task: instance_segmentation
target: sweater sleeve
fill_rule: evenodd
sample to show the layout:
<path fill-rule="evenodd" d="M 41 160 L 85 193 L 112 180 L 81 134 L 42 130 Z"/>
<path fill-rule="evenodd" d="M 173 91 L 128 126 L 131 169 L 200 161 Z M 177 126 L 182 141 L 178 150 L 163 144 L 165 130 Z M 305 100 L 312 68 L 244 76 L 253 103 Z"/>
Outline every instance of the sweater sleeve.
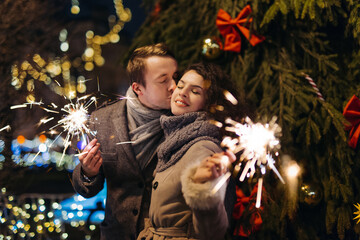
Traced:
<path fill-rule="evenodd" d="M 222 178 L 222 177 L 203 183 L 195 183 L 191 180 L 199 164 L 198 161 L 187 168 L 183 173 L 181 177 L 182 189 L 184 198 L 188 206 L 192 209 L 193 215 L 193 223 L 195 231 L 197 232 L 202 240 L 209 239 L 216 240 L 224 239 L 227 230 L 229 225 L 228 217 L 224 202 L 227 186 L 227 182 L 224 183 L 219 190 L 214 193 L 212 191 L 214 187 Z M 208 156 L 217 151 L 210 153 L 206 156 Z"/>
<path fill-rule="evenodd" d="M 105 179 L 102 173 L 101 168 L 99 174 L 95 176 L 93 180 L 89 182 L 83 177 L 81 169 L 81 164 L 78 164 L 75 168 L 72 175 L 72 183 L 75 191 L 81 195 L 86 198 L 89 198 L 94 196 L 99 193 L 102 189 L 103 188 Z"/>

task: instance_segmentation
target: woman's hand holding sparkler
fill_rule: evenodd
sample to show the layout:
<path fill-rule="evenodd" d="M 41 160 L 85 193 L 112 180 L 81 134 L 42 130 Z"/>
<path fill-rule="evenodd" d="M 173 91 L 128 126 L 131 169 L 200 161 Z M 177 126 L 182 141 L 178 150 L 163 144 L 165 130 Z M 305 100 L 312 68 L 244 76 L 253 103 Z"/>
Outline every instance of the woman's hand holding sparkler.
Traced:
<path fill-rule="evenodd" d="M 82 153 L 82 154 L 79 155 L 79 160 L 81 164 L 82 170 L 85 175 L 90 178 L 96 176 L 99 172 L 100 166 L 102 165 L 103 161 L 100 150 L 99 151 L 100 145 L 101 144 L 97 142 L 97 139 L 93 139 L 84 149 Z"/>
<path fill-rule="evenodd" d="M 236 159 L 235 155 L 231 152 L 230 151 L 226 151 L 226 152 L 219 153 L 213 154 L 213 155 L 206 158 L 201 162 L 194 175 L 192 178 L 193 182 L 198 183 L 204 183 L 211 180 L 215 179 L 221 176 L 227 172 L 229 164 L 235 161 Z"/>

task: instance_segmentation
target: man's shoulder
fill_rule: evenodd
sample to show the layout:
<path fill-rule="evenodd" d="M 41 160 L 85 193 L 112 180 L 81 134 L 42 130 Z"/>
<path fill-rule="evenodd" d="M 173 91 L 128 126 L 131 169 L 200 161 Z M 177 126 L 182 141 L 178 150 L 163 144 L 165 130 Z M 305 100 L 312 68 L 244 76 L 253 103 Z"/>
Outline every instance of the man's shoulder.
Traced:
<path fill-rule="evenodd" d="M 115 114 L 120 112 L 125 111 L 126 101 L 121 99 L 122 100 L 117 100 L 109 101 L 102 103 L 97 109 L 93 111 L 91 115 L 97 117 L 103 118 L 110 117 Z"/>

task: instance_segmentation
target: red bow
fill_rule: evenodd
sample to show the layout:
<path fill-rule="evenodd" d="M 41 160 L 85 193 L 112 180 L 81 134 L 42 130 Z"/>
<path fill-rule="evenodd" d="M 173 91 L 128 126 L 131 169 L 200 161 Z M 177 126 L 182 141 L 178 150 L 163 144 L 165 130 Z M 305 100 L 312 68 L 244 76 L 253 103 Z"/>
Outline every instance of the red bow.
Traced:
<path fill-rule="evenodd" d="M 236 187 L 236 191 L 237 199 L 235 204 L 234 207 L 232 215 L 234 220 L 240 220 L 240 219 L 244 214 L 245 208 L 249 212 L 253 212 L 250 214 L 250 218 L 245 221 L 249 221 L 252 226 L 253 227 L 249 230 L 244 229 L 242 221 L 238 222 L 235 227 L 233 235 L 236 236 L 248 237 L 251 233 L 256 231 L 259 230 L 262 223 L 262 219 L 260 213 L 255 207 L 255 200 L 257 192 L 258 187 L 256 183 L 249 197 L 246 197 L 242 190 L 237 186 Z M 263 207 L 261 205 L 260 210 L 263 210 Z M 264 192 L 264 187 L 263 190 Z"/>
<path fill-rule="evenodd" d="M 344 109 L 343 114 L 345 118 L 350 124 L 351 125 L 346 125 L 345 128 L 347 130 L 351 130 L 349 135 L 350 139 L 348 145 L 349 143 L 349 146 L 355 149 L 360 135 L 360 101 L 354 94 L 353 96 L 347 104 L 345 108 Z"/>
<path fill-rule="evenodd" d="M 240 30 L 245 37 L 249 40 L 251 45 L 254 46 L 261 42 L 265 40 L 265 37 L 259 35 L 251 34 L 250 38 L 250 32 L 248 28 L 253 19 L 251 16 L 248 20 L 248 16 L 252 11 L 250 5 L 247 5 L 238 15 L 235 19 L 232 19 L 230 15 L 222 9 L 219 10 L 216 21 L 216 24 L 221 34 L 225 38 L 225 42 L 223 50 L 227 51 L 231 51 L 240 52 L 241 48 L 241 38 L 238 30 Z M 237 31 L 236 26 L 238 29 Z"/>

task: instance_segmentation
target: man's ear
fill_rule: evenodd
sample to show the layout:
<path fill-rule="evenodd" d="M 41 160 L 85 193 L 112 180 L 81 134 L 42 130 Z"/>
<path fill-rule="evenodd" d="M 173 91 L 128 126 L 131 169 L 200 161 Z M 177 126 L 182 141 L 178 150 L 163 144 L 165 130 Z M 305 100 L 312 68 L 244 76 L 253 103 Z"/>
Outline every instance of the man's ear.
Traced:
<path fill-rule="evenodd" d="M 142 90 L 141 92 L 140 84 L 136 83 L 138 82 L 133 82 L 131 86 L 132 86 L 133 91 L 138 95 L 136 96 L 142 95 Z"/>

